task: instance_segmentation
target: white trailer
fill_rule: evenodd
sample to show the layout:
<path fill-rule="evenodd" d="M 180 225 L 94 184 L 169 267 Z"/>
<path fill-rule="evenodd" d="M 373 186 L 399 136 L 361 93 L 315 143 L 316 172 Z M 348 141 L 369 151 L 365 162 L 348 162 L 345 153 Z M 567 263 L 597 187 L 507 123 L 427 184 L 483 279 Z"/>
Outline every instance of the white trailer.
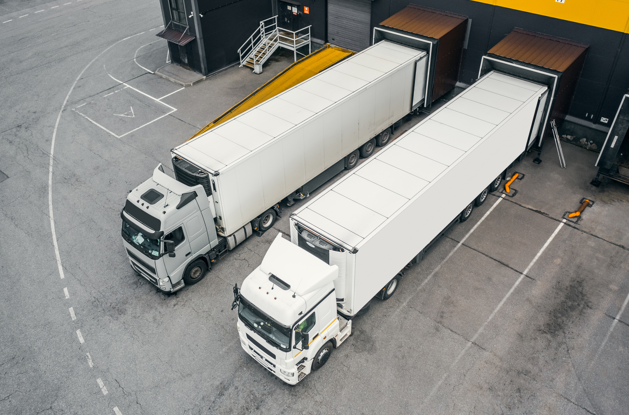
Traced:
<path fill-rule="evenodd" d="M 177 185 L 173 185 L 160 171 L 155 171 L 153 177 L 131 192 L 122 214 L 124 245 L 133 268 L 163 291 L 172 292 L 199 281 L 214 260 L 246 239 L 255 231 L 263 232 L 271 228 L 280 212 L 279 202 L 286 198 L 290 206 L 294 199 L 302 198 L 344 169 L 352 169 L 360 158 L 370 156 L 377 145 L 382 146 L 389 141 L 392 125 L 424 102 L 427 71 L 427 52 L 387 41 L 382 41 L 244 113 L 171 150 Z M 195 244 L 186 243 L 194 234 Z M 208 200 L 190 203 L 198 197 Z M 166 209 L 169 203 L 178 207 Z"/>
<path fill-rule="evenodd" d="M 376 296 L 386 300 L 395 292 L 402 269 L 422 256 L 428 247 L 453 224 L 470 216 L 474 205 L 482 205 L 490 191 L 498 189 L 508 166 L 525 151 L 530 138 L 537 135 L 547 92 L 546 86 L 496 72 L 491 72 L 368 161 L 295 212 L 290 219 L 291 246 L 285 241 L 276 239 L 260 267 L 245 280 L 236 300 L 240 301 L 238 327 L 243 348 L 263 365 L 285 382 L 294 384 L 326 362 L 333 348 L 343 343 L 351 333 L 351 319 Z M 299 263 L 307 252 L 311 254 L 307 262 Z M 260 348 L 265 343 L 272 345 Z"/>

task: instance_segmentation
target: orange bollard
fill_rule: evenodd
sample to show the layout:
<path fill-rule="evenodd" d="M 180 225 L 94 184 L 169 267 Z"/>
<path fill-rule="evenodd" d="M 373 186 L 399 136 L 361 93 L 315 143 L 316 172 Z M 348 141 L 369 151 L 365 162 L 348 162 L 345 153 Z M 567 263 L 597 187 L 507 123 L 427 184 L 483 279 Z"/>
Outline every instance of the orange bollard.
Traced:
<path fill-rule="evenodd" d="M 512 177 L 505 185 L 505 191 L 508 193 L 510 193 L 510 185 L 516 180 L 519 175 L 518 173 L 515 173 Z"/>
<path fill-rule="evenodd" d="M 585 199 L 577 211 L 569 214 L 568 217 L 570 218 L 579 217 L 581 214 L 589 204 L 590 202 L 589 200 Z"/>

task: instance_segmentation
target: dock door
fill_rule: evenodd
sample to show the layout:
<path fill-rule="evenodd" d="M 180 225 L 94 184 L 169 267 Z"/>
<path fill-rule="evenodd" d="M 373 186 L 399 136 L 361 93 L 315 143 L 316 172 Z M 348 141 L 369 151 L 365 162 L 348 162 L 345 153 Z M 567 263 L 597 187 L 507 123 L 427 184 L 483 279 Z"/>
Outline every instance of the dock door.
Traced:
<path fill-rule="evenodd" d="M 327 41 L 333 45 L 349 49 L 356 52 L 360 51 L 370 46 L 371 0 L 328 0 L 328 26 Z"/>

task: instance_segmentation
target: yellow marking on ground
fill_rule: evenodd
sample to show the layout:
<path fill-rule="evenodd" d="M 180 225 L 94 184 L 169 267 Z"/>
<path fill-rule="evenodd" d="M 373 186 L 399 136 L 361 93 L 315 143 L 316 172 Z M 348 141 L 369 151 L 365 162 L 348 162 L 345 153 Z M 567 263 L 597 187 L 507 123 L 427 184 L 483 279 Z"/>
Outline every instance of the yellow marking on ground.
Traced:
<path fill-rule="evenodd" d="M 326 45 L 324 47 L 292 64 L 288 67 L 224 113 L 193 135 L 190 139 L 194 138 L 215 127 L 241 114 L 275 96 L 295 86 L 319 73 L 342 60 L 354 54 L 352 51 L 338 47 Z"/>

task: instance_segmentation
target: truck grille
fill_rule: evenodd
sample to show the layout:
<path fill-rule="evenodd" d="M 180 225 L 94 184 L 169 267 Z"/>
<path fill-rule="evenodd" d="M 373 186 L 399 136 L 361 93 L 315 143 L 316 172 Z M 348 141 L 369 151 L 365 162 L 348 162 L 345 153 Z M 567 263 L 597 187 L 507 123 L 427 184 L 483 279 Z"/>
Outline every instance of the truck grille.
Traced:
<path fill-rule="evenodd" d="M 208 173 L 180 158 L 174 157 L 172 161 L 176 179 L 180 182 L 191 187 L 199 184 L 202 185 L 208 197 L 212 194 L 210 179 Z"/>

